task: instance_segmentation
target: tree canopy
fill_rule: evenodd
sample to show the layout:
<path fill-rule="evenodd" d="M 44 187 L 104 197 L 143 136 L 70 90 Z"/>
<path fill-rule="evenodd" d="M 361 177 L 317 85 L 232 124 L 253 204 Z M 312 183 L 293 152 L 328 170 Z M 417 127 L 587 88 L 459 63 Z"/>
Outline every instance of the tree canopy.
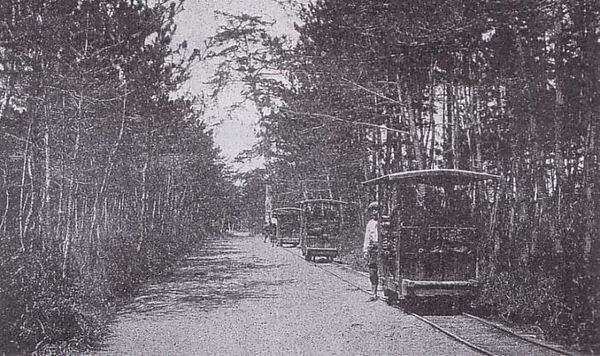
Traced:
<path fill-rule="evenodd" d="M 181 9 L 181 2 L 169 1 L 77 0 L 7 0 L 0 3 L 0 278 L 0 344 L 9 346 L 8 353 L 53 347 L 71 347 L 97 341 L 106 320 L 98 316 L 120 297 L 129 295 L 143 279 L 160 273 L 180 255 L 212 231 L 217 231 L 237 193 L 230 173 L 222 162 L 212 137 L 195 106 L 196 98 L 175 94 L 182 83 L 189 78 L 190 54 L 185 43 L 174 44 L 175 16 Z"/>
<path fill-rule="evenodd" d="M 260 108 L 262 133 L 255 153 L 267 156 L 267 169 L 273 183 L 327 181 L 329 193 L 359 205 L 363 211 L 372 193 L 363 189 L 359 182 L 390 172 L 430 168 L 457 168 L 501 174 L 505 183 L 490 228 L 484 243 L 487 276 L 481 303 L 503 315 L 516 319 L 533 320 L 553 337 L 583 345 L 598 345 L 598 319 L 589 311 L 598 309 L 598 196 L 598 149 L 600 41 L 600 5 L 594 1 L 571 2 L 556 0 L 504 1 L 433 0 L 424 2 L 371 0 L 367 1 L 320 0 L 309 3 L 302 8 L 299 43 L 286 46 L 284 40 L 271 37 L 260 19 L 237 23 L 239 34 L 224 29 L 216 37 L 223 48 L 239 48 L 251 37 L 251 51 L 220 53 L 239 62 L 234 72 L 224 67 L 218 77 L 226 82 L 224 72 L 246 83 L 248 96 Z M 282 78 L 273 79 L 272 72 L 279 72 Z"/>

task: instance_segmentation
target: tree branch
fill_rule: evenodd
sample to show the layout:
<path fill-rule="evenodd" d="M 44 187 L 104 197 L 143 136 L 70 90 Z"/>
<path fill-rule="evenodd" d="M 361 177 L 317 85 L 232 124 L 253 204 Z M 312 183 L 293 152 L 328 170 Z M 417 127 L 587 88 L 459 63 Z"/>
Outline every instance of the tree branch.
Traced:
<path fill-rule="evenodd" d="M 299 112 L 287 109 L 280 109 L 281 111 L 296 115 L 310 116 L 317 117 L 326 118 L 335 121 L 342 122 L 354 125 L 361 126 L 365 126 L 379 129 L 383 129 L 388 131 L 406 134 L 409 132 L 407 131 L 400 130 L 365 122 L 357 121 L 353 121 L 339 118 L 331 115 L 318 113 L 313 113 Z"/>

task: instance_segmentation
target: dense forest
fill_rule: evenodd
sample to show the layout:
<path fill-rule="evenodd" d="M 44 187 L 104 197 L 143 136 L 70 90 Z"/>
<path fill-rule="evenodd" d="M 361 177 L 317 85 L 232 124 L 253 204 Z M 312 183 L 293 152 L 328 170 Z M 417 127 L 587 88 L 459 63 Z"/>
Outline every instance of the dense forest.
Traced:
<path fill-rule="evenodd" d="M 199 102 L 192 97 L 174 94 L 188 77 L 191 53 L 186 52 L 186 45 L 170 43 L 175 30 L 174 19 L 182 4 L 171 1 L 134 1 L 112 0 L 2 0 L 0 4 L 0 318 L 0 353 L 30 352 L 63 354 L 101 340 L 114 305 L 131 295 L 142 282 L 162 273 L 184 253 L 220 227 L 224 212 L 230 209 L 237 193 L 229 173 L 215 147 L 211 133 L 202 122 Z"/>
<path fill-rule="evenodd" d="M 443 0 L 413 1 L 357 0 L 277 1 L 299 10 L 298 42 L 271 33 L 272 22 L 246 14 L 219 14 L 227 20 L 200 52 L 172 42 L 181 2 L 162 0 L 0 0 L 0 303 L 0 352 L 68 353 L 102 340 L 115 305 L 134 294 L 139 284 L 163 273 L 187 251 L 231 222 L 258 230 L 264 219 L 265 185 L 272 187 L 275 205 L 289 205 L 315 191 L 350 202 L 349 246 L 360 246 L 365 208 L 374 195 L 360 182 L 390 172 L 432 168 L 458 168 L 501 174 L 503 183 L 483 240 L 484 274 L 477 310 L 514 322 L 526 322 L 540 328 L 548 338 L 586 350 L 600 349 L 599 157 L 598 128 L 600 121 L 600 5 L 597 1 L 535 0 Z M 190 75 L 190 64 L 198 59 L 220 63 L 212 80 L 215 97 L 231 83 L 243 83 L 245 99 L 254 104 L 260 116 L 260 143 L 240 157 L 265 156 L 266 167 L 234 176 L 223 162 L 201 114 L 202 102 L 178 91 Z"/>
<path fill-rule="evenodd" d="M 261 115 L 261 141 L 250 154 L 267 156 L 267 169 L 256 173 L 251 185 L 256 192 L 260 182 L 274 185 L 279 205 L 293 204 L 314 181 L 336 197 L 353 203 L 358 223 L 371 194 L 359 182 L 385 173 L 428 168 L 459 168 L 499 174 L 504 179 L 483 245 L 486 252 L 483 286 L 477 308 L 511 321 L 528 322 L 540 328 L 549 338 L 586 349 L 598 349 L 600 332 L 599 303 L 599 166 L 598 125 L 600 121 L 600 3 L 596 1 L 532 0 L 523 1 L 455 0 L 407 1 L 363 0 L 319 0 L 301 6 L 298 43 L 269 34 L 270 22 L 250 15 L 228 15 L 228 21 L 211 40 L 209 56 L 223 60 L 213 80 L 216 95 L 228 83 L 241 80 L 245 85 L 245 98 L 254 102 Z M 360 241 L 357 225 L 355 239 Z"/>

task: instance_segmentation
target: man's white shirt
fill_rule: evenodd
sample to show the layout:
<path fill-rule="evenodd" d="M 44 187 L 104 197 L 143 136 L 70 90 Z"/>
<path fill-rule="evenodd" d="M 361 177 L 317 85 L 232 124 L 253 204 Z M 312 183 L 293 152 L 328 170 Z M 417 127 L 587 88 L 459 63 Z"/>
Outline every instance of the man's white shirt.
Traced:
<path fill-rule="evenodd" d="M 363 252 L 368 252 L 368 249 L 371 244 L 379 242 L 378 241 L 378 228 L 377 230 L 378 221 L 373 219 L 371 219 L 367 224 L 365 232 L 365 235 L 363 248 Z"/>

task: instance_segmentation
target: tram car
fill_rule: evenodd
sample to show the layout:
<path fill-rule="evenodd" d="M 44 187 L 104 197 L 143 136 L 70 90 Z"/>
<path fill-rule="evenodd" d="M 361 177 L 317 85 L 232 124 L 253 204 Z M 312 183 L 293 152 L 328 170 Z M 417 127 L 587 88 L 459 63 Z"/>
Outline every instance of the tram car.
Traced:
<path fill-rule="evenodd" d="M 310 199 L 299 202 L 302 211 L 301 220 L 301 241 L 300 243 L 302 254 L 307 261 L 315 261 L 316 257 L 325 257 L 329 262 L 338 256 L 338 245 L 340 242 L 342 221 L 343 223 L 342 206 L 347 202 L 331 199 Z"/>
<path fill-rule="evenodd" d="M 477 288 L 478 280 L 478 256 L 483 235 L 476 222 L 476 202 L 481 202 L 485 194 L 493 185 L 481 185 L 485 181 L 497 182 L 501 176 L 471 171 L 451 169 L 431 169 L 393 173 L 363 182 L 364 185 L 376 187 L 380 206 L 379 235 L 380 246 L 378 259 L 380 283 L 389 302 L 395 302 L 401 299 L 409 305 L 423 301 L 440 300 L 451 301 L 453 306 L 462 306 L 470 300 Z"/>
<path fill-rule="evenodd" d="M 270 219 L 270 221 L 265 223 L 263 226 L 263 230 L 264 242 L 268 241 L 274 243 L 275 243 L 276 239 L 276 225 L 274 222 L 275 219 Z"/>
<path fill-rule="evenodd" d="M 277 220 L 275 236 L 276 236 L 276 243 L 279 247 L 285 244 L 296 246 L 300 244 L 301 232 L 301 209 L 296 207 L 283 207 L 281 208 L 277 208 L 272 211 L 272 216 Z"/>

